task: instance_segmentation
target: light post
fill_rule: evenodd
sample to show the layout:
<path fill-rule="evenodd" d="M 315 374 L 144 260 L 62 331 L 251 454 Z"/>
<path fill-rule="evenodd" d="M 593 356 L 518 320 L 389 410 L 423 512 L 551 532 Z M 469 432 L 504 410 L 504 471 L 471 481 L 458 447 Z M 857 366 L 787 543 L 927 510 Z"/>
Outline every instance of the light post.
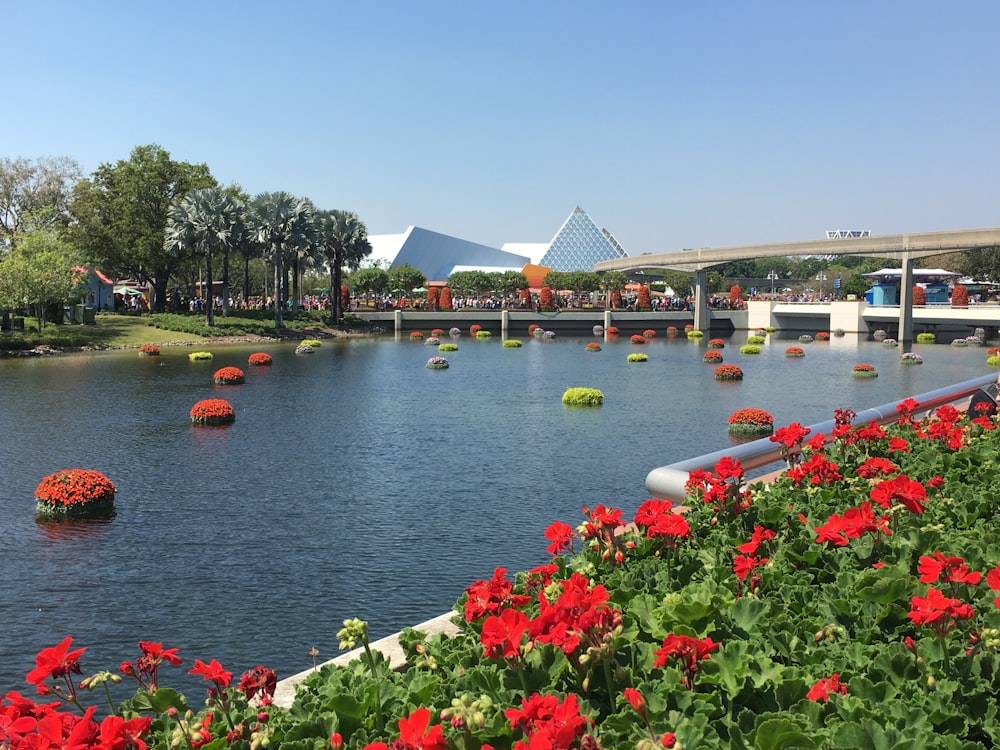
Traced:
<path fill-rule="evenodd" d="M 816 279 L 819 283 L 819 287 L 820 297 L 822 297 L 823 293 L 823 284 L 827 279 L 827 275 L 822 271 L 817 274 Z"/>
<path fill-rule="evenodd" d="M 766 277 L 768 279 L 771 281 L 771 297 L 773 301 L 775 291 L 775 280 L 780 277 L 773 268 Z"/>

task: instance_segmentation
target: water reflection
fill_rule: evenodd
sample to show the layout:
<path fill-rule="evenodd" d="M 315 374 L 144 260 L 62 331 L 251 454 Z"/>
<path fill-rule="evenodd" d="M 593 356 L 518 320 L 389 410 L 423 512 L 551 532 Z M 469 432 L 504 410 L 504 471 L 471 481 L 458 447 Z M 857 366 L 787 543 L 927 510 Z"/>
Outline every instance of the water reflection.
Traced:
<path fill-rule="evenodd" d="M 36 527 L 43 539 L 54 542 L 81 541 L 94 541 L 106 535 L 108 528 L 114 519 L 114 515 L 108 518 L 94 519 L 56 519 L 40 517 L 36 517 Z"/>

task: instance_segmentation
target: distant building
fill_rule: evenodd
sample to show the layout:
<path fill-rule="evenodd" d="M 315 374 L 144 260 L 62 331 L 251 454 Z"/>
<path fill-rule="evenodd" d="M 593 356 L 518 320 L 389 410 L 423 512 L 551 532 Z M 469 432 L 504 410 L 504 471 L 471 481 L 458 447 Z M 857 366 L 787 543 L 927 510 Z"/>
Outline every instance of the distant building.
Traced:
<path fill-rule="evenodd" d="M 467 270 L 500 271 L 522 271 L 529 264 L 557 271 L 592 270 L 596 262 L 627 256 L 625 251 L 611 233 L 598 227 L 582 208 L 576 207 L 548 243 L 506 243 L 499 249 L 413 226 L 399 234 L 369 235 L 373 250 L 370 258 L 387 268 L 398 267 L 408 264 L 424 273 L 430 281 L 445 281 L 453 272 Z"/>

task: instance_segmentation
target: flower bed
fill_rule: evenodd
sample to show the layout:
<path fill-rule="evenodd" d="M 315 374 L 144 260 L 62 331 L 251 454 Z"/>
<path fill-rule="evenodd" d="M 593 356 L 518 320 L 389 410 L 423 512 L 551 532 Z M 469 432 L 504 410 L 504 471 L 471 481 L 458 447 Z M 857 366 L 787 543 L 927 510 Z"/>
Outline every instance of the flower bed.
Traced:
<path fill-rule="evenodd" d="M 96 470 L 76 469 L 69 469 L 57 472 L 42 479 L 35 490 L 36 510 L 37 515 L 42 518 L 105 518 L 114 514 L 115 485 L 102 473 Z"/>
<path fill-rule="evenodd" d="M 740 353 L 746 355 L 758 355 L 762 353 L 762 348 L 760 345 L 752 344 L 746 344 L 740 347 Z"/>
<path fill-rule="evenodd" d="M 458 344 L 447 342 L 441 343 L 438 347 L 439 352 L 453 352 L 458 350 L 459 348 Z"/>
<path fill-rule="evenodd" d="M 642 334 L 644 338 L 650 339 L 655 338 L 657 332 L 653 329 L 645 329 Z"/>
<path fill-rule="evenodd" d="M 785 351 L 785 356 L 789 358 L 801 358 L 805 356 L 805 351 L 800 347 L 788 347 Z"/>
<path fill-rule="evenodd" d="M 447 369 L 449 366 L 449 361 L 443 357 L 430 357 L 424 366 L 429 369 Z"/>
<path fill-rule="evenodd" d="M 307 344 L 303 343 L 296 346 L 295 350 L 295 354 L 311 354 L 315 351 L 313 347 Z"/>
<path fill-rule="evenodd" d="M 748 337 L 748 338 L 746 343 L 752 345 L 763 345 L 766 341 L 766 336 L 762 335 L 752 335 Z"/>
<path fill-rule="evenodd" d="M 815 336 L 815 341 L 829 341 L 831 335 L 827 332 L 817 332 Z"/>
<path fill-rule="evenodd" d="M 17 736 L 11 750 L 51 746 L 168 748 L 179 737 L 179 747 L 265 747 L 301 750 L 532 748 L 762 748 L 988 748 L 1000 734 L 997 593 L 1000 586 L 999 522 L 985 464 L 1000 452 L 1000 433 L 946 405 L 917 422 L 912 401 L 901 403 L 896 424 L 852 426 L 850 415 L 838 409 L 834 432 L 804 442 L 810 430 L 793 423 L 771 438 L 789 450 L 790 467 L 767 484 L 748 484 L 740 461 L 724 457 L 711 469 L 691 472 L 683 515 L 669 501 L 645 500 L 631 518 L 604 504 L 585 508 L 580 525 L 555 520 L 544 532 L 548 562 L 515 576 L 498 567 L 488 579 L 471 582 L 454 606 L 458 632 L 450 637 L 405 630 L 399 640 L 405 668 L 392 672 L 385 657 L 371 651 L 366 622 L 347 619 L 337 638 L 361 655 L 346 666 L 322 666 L 303 681 L 290 711 L 270 705 L 275 683 L 274 672 L 257 666 L 238 681 L 215 660 L 195 660 L 188 673 L 207 681 L 208 701 L 187 700 L 166 685 L 166 668 L 182 664 L 178 649 L 141 641 L 142 657 L 118 668 L 137 683 L 137 693 L 99 724 L 91 705 L 99 693 L 81 690 L 74 675 L 111 674 L 79 663 L 85 648 L 71 649 L 72 638 L 40 651 L 27 679 L 42 699 L 8 692 L 0 703 L 4 737 Z"/>
<path fill-rule="evenodd" d="M 491 339 L 491 332 L 487 330 L 479 330 L 475 332 L 475 338 L 479 340 Z"/>
<path fill-rule="evenodd" d="M 431 336 L 434 336 L 439 337 L 445 335 L 445 331 L 443 329 L 439 328 L 433 328 L 431 331 Z"/>
<path fill-rule="evenodd" d="M 952 340 L 951 346 L 956 347 L 968 347 L 968 341 L 964 338 L 957 338 Z"/>
<path fill-rule="evenodd" d="M 879 376 L 876 369 L 872 364 L 861 363 L 854 366 L 852 370 L 852 376 L 856 378 L 875 378 Z"/>
<path fill-rule="evenodd" d="M 190 418 L 192 423 L 201 426 L 217 426 L 230 424 L 235 421 L 235 413 L 231 404 L 223 399 L 207 399 L 198 402 L 190 409 Z"/>
<path fill-rule="evenodd" d="M 907 365 L 914 364 L 922 364 L 923 360 L 921 355 L 914 352 L 904 352 L 901 357 L 900 362 Z"/>
<path fill-rule="evenodd" d="M 798 341 L 801 343 L 813 343 L 813 337 L 808 334 L 803 334 L 798 337 Z"/>
<path fill-rule="evenodd" d="M 314 348 L 319 348 L 322 346 L 322 342 L 318 339 L 312 338 L 301 339 L 300 343 L 301 345 L 308 346 Z"/>
<path fill-rule="evenodd" d="M 590 342 L 585 346 L 585 350 L 591 352 L 598 352 L 602 350 L 601 346 L 595 342 Z"/>
<path fill-rule="evenodd" d="M 898 340 L 890 338 L 884 338 L 881 343 L 883 347 L 892 348 L 898 346 Z"/>
<path fill-rule="evenodd" d="M 630 363 L 639 363 L 648 361 L 648 355 L 644 353 L 630 353 L 627 357 L 627 361 Z"/>
<path fill-rule="evenodd" d="M 199 351 L 197 352 L 191 352 L 188 356 L 190 361 L 207 361 L 213 359 L 213 355 L 211 352 L 203 351 Z"/>
<path fill-rule="evenodd" d="M 600 406 L 603 403 L 604 393 L 598 389 L 581 387 L 571 387 L 566 390 L 562 397 L 562 403 L 567 406 L 592 407 Z"/>
<path fill-rule="evenodd" d="M 728 420 L 728 431 L 731 435 L 742 438 L 752 438 L 757 439 L 771 435 L 774 431 L 774 416 L 765 410 L 754 408 L 744 408 L 733 413 Z"/>
<path fill-rule="evenodd" d="M 274 363 L 271 355 L 263 352 L 255 352 L 248 356 L 248 364 L 252 366 L 270 366 Z"/>
<path fill-rule="evenodd" d="M 634 345 L 642 345 L 646 343 L 645 337 L 639 334 L 635 334 L 630 337 L 630 342 Z"/>
<path fill-rule="evenodd" d="M 687 338 L 692 339 L 698 339 L 703 338 L 704 334 L 701 330 L 691 329 L 690 330 L 686 329 L 686 334 Z"/>
<path fill-rule="evenodd" d="M 415 341 L 419 340 L 423 340 L 423 333 L 420 331 L 412 331 L 409 335 L 409 339 Z"/>
<path fill-rule="evenodd" d="M 725 347 L 725 343 L 723 339 L 717 338 L 713 338 L 708 340 L 707 344 L 706 344 L 708 348 L 717 349 L 721 349 Z"/>
<path fill-rule="evenodd" d="M 936 342 L 936 335 L 931 332 L 925 332 L 916 334 L 916 343 L 925 343 L 932 344 Z"/>
<path fill-rule="evenodd" d="M 606 329 L 606 335 L 617 335 L 620 333 L 620 329 L 615 326 L 608 326 Z"/>
<path fill-rule="evenodd" d="M 460 328 L 456 327 L 451 327 L 449 330 L 449 335 L 452 336 L 460 336 L 462 332 Z"/>
<path fill-rule="evenodd" d="M 516 339 L 508 339 L 504 340 L 502 344 L 503 348 L 519 348 L 523 346 L 523 341 Z"/>
<path fill-rule="evenodd" d="M 139 347 L 139 356 L 155 357 L 161 354 L 160 348 L 158 346 L 151 344 L 144 344 Z"/>
<path fill-rule="evenodd" d="M 720 351 L 714 350 L 709 350 L 704 353 L 703 358 L 703 362 L 708 363 L 721 363 L 723 360 L 723 356 Z"/>
<path fill-rule="evenodd" d="M 715 379 L 721 381 L 739 381 L 743 379 L 743 371 L 737 366 L 729 364 L 724 364 L 716 368 L 714 372 Z"/>
<path fill-rule="evenodd" d="M 216 385 L 230 385 L 241 384 L 245 382 L 245 374 L 240 368 L 229 366 L 221 368 L 214 373 L 213 378 Z"/>

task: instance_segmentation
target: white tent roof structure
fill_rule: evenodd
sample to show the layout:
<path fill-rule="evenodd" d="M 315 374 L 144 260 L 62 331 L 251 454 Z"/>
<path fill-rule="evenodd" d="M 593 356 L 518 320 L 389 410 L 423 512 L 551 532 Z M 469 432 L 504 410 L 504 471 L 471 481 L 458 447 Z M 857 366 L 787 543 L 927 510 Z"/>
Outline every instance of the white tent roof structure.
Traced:
<path fill-rule="evenodd" d="M 957 277 L 962 274 L 941 269 L 913 269 L 913 278 L 942 277 Z M 874 272 L 861 274 L 866 277 L 881 277 L 900 278 L 902 274 L 902 268 L 884 268 Z"/>

